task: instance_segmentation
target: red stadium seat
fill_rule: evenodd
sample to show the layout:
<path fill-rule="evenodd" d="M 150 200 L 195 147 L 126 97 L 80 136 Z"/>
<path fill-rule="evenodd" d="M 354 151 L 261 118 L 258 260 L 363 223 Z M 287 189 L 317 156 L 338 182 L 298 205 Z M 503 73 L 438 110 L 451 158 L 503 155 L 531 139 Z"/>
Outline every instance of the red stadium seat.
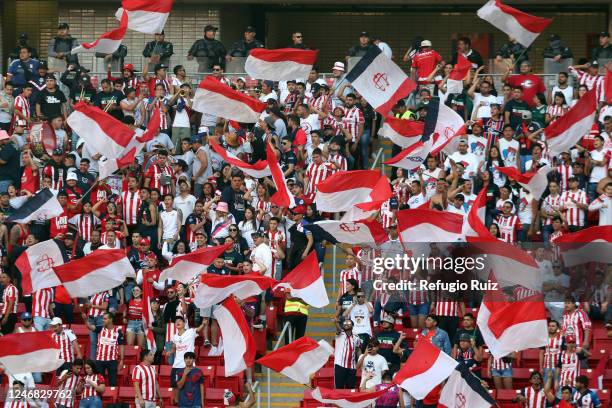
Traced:
<path fill-rule="evenodd" d="M 262 356 L 266 354 L 267 348 L 267 339 L 266 332 L 262 330 L 254 330 L 253 335 L 255 342 L 256 349 L 256 353 L 258 356 Z"/>
<path fill-rule="evenodd" d="M 277 314 L 277 310 L 276 306 L 272 304 L 273 305 L 267 305 L 266 312 L 266 331 L 274 337 L 277 337 L 278 333 Z"/>
<path fill-rule="evenodd" d="M 203 347 L 205 346 L 200 346 L 196 351 L 198 352 L 196 359 L 198 366 L 204 365 L 211 366 L 220 366 L 224 364 L 223 356 L 209 356 L 208 354 L 212 348 Z"/>
<path fill-rule="evenodd" d="M 215 375 L 214 384 L 215 388 L 226 389 L 230 389 L 234 394 L 241 395 L 242 391 L 244 372 L 237 375 L 229 376 L 225 376 L 225 371 L 223 366 L 217 366 L 215 370 Z"/>
<path fill-rule="evenodd" d="M 204 377 L 204 384 L 205 388 L 212 388 L 214 381 L 214 380 L 216 373 L 216 367 L 214 366 L 200 366 L 198 367 L 202 370 Z"/>
<path fill-rule="evenodd" d="M 171 405 L 173 397 L 174 392 L 173 388 L 167 387 L 161 387 L 160 385 L 160 390 L 161 396 L 164 406 L 166 406 Z"/>
<path fill-rule="evenodd" d="M 322 368 L 316 373 L 314 378 L 313 383 L 315 387 L 323 387 L 333 389 L 334 387 L 334 367 L 330 368 Z"/>
<path fill-rule="evenodd" d="M 126 344 L 124 352 L 124 364 L 127 366 L 132 365 L 136 365 L 139 363 L 139 359 L 140 347 L 138 346 L 127 346 Z"/>
<path fill-rule="evenodd" d="M 528 349 L 521 352 L 521 357 L 522 367 L 531 368 L 535 369 L 539 368 L 539 361 L 540 349 Z"/>
<path fill-rule="evenodd" d="M 133 404 L 135 400 L 135 391 L 133 386 L 124 386 L 119 388 L 117 397 L 116 401 L 129 404 Z"/>
<path fill-rule="evenodd" d="M 171 381 L 171 372 L 172 366 L 168 365 L 161 365 L 159 368 L 159 381 L 160 387 L 170 387 Z"/>
<path fill-rule="evenodd" d="M 102 396 L 102 401 L 104 406 L 115 403 L 117 400 L 119 389 L 118 387 L 106 387 L 104 392 Z"/>
<path fill-rule="evenodd" d="M 518 392 L 515 390 L 498 389 L 497 391 L 496 389 L 496 398 L 499 403 L 512 403 L 512 400 L 517 397 Z"/>
<path fill-rule="evenodd" d="M 205 404 L 207 407 L 216 405 L 220 406 L 224 406 L 224 389 L 212 388 L 207 388 L 205 391 Z"/>

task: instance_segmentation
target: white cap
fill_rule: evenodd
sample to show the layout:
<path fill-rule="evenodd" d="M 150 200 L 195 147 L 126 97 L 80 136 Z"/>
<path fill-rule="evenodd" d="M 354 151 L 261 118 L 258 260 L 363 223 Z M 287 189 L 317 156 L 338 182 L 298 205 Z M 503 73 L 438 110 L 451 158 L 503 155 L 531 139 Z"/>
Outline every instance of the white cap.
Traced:
<path fill-rule="evenodd" d="M 342 62 L 335 62 L 333 67 L 332 70 L 338 70 L 344 72 L 345 70 L 345 64 Z"/>
<path fill-rule="evenodd" d="M 81 138 L 77 141 L 76 147 L 77 149 L 83 145 L 85 144 L 85 140 Z"/>
<path fill-rule="evenodd" d="M 432 45 L 431 41 L 427 40 L 423 40 L 420 45 L 422 46 L 420 47 L 431 47 Z"/>
<path fill-rule="evenodd" d="M 55 317 L 51 320 L 50 325 L 62 325 L 62 319 L 58 317 Z"/>
<path fill-rule="evenodd" d="M 77 181 L 78 179 L 77 175 L 73 172 L 69 172 L 67 176 L 66 181 L 73 180 Z"/>

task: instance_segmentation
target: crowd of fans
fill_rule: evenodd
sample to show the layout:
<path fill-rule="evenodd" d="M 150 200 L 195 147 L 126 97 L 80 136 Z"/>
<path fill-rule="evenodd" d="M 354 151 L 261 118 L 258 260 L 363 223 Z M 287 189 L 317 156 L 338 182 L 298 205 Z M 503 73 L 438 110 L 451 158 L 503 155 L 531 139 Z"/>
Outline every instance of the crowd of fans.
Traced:
<path fill-rule="evenodd" d="M 279 83 L 224 76 L 225 62 L 261 46 L 252 27 L 228 51 L 215 37 L 216 27 L 205 26 L 205 37 L 183 52 L 200 64 L 199 71 L 267 103 L 257 125 L 239 124 L 191 110 L 195 88 L 183 66 L 168 67 L 175 49 L 160 32 L 142 51 L 148 62 L 138 74 L 121 47 L 109 60 L 121 59 L 121 73 L 116 79 L 110 74 L 94 86 L 88 71 L 69 50 L 77 43 L 62 23 L 48 50 L 50 64 L 40 60 L 23 35 L 0 92 L 0 229 L 2 304 L 0 311 L 2 334 L 51 329 L 66 362 L 57 372 L 57 385 L 78 393 L 81 407 L 100 406 L 105 386 L 117 386 L 117 373 L 123 366 L 123 345 L 142 346 L 141 363 L 132 372 L 138 406 L 153 407 L 160 395 L 152 365 L 171 364 L 176 406 L 203 406 L 204 391 L 200 369 L 195 366 L 195 340 L 200 335 L 211 356 L 224 353 L 212 308 L 199 310 L 193 304 L 195 285 L 158 280 L 161 272 L 175 257 L 210 245 L 233 244 L 208 269 L 208 273 L 232 275 L 256 272 L 280 279 L 314 250 L 323 264 L 327 243 L 304 226 L 334 216 L 318 212 L 314 201 L 318 184 L 337 171 L 369 168 L 381 118 L 345 79 L 347 60 L 334 63 L 330 80 L 321 79 L 315 67 L 307 78 Z M 403 317 L 424 337 L 481 376 L 487 370 L 496 389 L 511 389 L 514 356 L 485 359 L 485 344 L 468 309 L 462 300 L 423 292 L 374 290 L 373 258 L 400 252 L 396 211 L 422 206 L 466 215 L 480 190 L 487 189 L 486 226 L 494 237 L 512 244 L 542 242 L 534 254 L 541 270 L 551 316 L 549 346 L 542 350 L 540 368 L 517 398 L 531 408 L 539 408 L 572 399 L 581 407 L 599 406 L 586 377 L 578 375 L 587 362 L 592 342 L 591 320 L 612 322 L 612 268 L 602 264 L 593 269 L 565 267 L 553 248 L 556 237 L 594 225 L 612 225 L 612 107 L 606 103 L 598 59 L 612 58 L 609 32 L 602 32 L 590 60 L 558 75 L 556 85 L 548 87 L 534 73 L 526 51 L 512 39 L 500 49 L 498 60 L 510 62 L 500 87 L 467 37 L 459 39 L 457 52 L 446 61 L 428 40 L 419 38 L 403 58 L 409 63 L 419 89 L 396 103 L 392 114 L 405 120 L 424 121 L 431 98 L 440 98 L 465 119 L 469 130 L 453 154 L 428 157 L 425 165 L 412 173 L 396 168 L 389 180 L 393 194 L 376 215 L 390 238 L 383 246 L 346 247 L 346 269 L 332 272 L 338 275 L 334 368 L 336 388 L 380 389 L 407 359 L 413 344 L 395 325 Z M 99 249 L 123 248 L 138 275 L 113 290 L 84 299 L 72 299 L 61 285 L 24 296 L 15 260 L 29 247 L 49 239 L 57 240 L 69 260 L 81 258 Z M 97 106 L 133 129 L 145 128 L 156 108 L 160 108 L 161 130 L 131 165 L 105 181 L 97 176 L 103 157 L 68 128 L 66 119 L 78 101 Z M 581 96 L 594 87 L 598 92 L 598 113 L 590 132 L 571 150 L 551 158 L 542 137 L 547 126 L 566 114 Z M 228 164 L 209 146 L 212 141 L 249 163 L 266 158 L 265 144 L 272 143 L 297 206 L 283 209 L 269 201 L 275 187 L 270 179 L 254 179 Z M 6 222 L 22 196 L 31 196 L 43 188 L 52 190 L 65 210 L 60 216 L 25 224 Z M 540 200 L 496 169 L 503 165 L 530 172 L 550 163 L 549 186 Z M 266 326 L 266 304 L 275 300 L 271 293 L 239 301 L 253 330 L 263 330 Z M 305 333 L 310 307 L 300 299 L 285 295 L 283 314 L 300 338 Z M 460 51 L 474 66 L 461 94 L 446 93 L 446 79 Z M 143 322 L 142 286 L 147 284 L 156 295 L 151 304 L 157 350 L 147 350 Z M 375 45 L 392 57 L 389 45 L 363 31 L 346 56 L 359 58 Z M 407 406 L 415 402 L 392 386 L 377 407 Z M 82 319 L 90 330 L 89 350 L 80 347 L 68 326 Z M 12 388 L 29 387 L 42 380 L 40 373 L 9 377 Z M 546 58 L 565 58 L 572 53 L 553 37 Z M 436 406 L 439 389 L 415 404 L 421 407 Z M 291 46 L 305 48 L 301 32 L 294 32 Z M 250 386 L 248 399 L 233 406 L 253 406 L 254 400 Z M 414 279 L 432 278 L 431 271 L 419 270 Z M 67 399 L 56 404 L 72 408 L 76 401 Z M 24 303 L 26 311 L 18 314 L 19 303 Z"/>

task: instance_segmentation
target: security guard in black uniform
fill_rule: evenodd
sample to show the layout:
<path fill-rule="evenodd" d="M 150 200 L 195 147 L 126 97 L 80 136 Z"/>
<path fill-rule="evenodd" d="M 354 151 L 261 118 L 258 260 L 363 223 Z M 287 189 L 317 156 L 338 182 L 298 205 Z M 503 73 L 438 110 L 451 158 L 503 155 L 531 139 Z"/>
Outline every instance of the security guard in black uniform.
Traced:
<path fill-rule="evenodd" d="M 214 38 L 218 29 L 218 28 L 211 25 L 204 26 L 204 38 L 196 41 L 194 43 L 189 50 L 187 56 L 188 60 L 192 60 L 195 57 L 198 63 L 198 73 L 206 73 L 211 72 L 211 69 L 214 64 L 220 64 L 223 68 L 225 65 L 226 49 L 222 43 Z"/>

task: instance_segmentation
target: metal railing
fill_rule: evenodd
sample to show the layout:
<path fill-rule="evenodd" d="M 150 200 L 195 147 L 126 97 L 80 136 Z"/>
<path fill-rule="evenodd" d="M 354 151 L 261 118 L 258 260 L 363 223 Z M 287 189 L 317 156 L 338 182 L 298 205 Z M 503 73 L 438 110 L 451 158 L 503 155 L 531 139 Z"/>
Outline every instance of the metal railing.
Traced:
<path fill-rule="evenodd" d="M 293 342 L 293 332 L 291 329 L 291 325 L 289 322 L 285 322 L 282 330 L 272 350 L 270 351 L 274 351 L 278 349 L 281 343 L 284 340 L 286 332 L 289 337 L 289 343 Z M 267 380 L 267 408 L 271 408 L 271 368 L 266 368 L 267 372 L 266 376 Z M 258 407 L 260 407 L 260 397 L 258 393 Z"/>

